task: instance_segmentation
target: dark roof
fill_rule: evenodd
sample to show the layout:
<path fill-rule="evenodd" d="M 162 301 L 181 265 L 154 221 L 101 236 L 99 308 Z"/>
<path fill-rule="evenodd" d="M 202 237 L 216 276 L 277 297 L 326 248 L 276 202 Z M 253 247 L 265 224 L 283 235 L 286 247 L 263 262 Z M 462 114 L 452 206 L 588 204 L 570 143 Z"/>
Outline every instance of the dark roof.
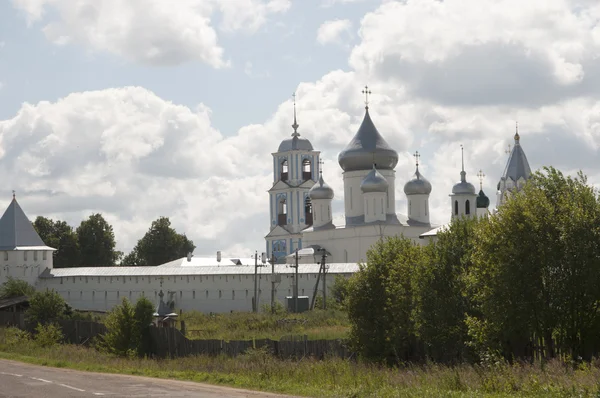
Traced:
<path fill-rule="evenodd" d="M 23 211 L 14 197 L 12 201 L 0 220 L 0 250 L 13 250 L 19 246 L 46 246 Z"/>
<path fill-rule="evenodd" d="M 10 307 L 14 305 L 25 303 L 27 303 L 29 300 L 27 296 L 20 296 L 16 297 L 8 298 L 4 299 L 0 299 L 0 309 L 2 309 Z"/>
<path fill-rule="evenodd" d="M 476 200 L 477 209 L 478 208 L 488 208 L 490 203 L 490 199 L 487 197 L 483 191 L 484 190 L 480 190 L 479 194 Z"/>

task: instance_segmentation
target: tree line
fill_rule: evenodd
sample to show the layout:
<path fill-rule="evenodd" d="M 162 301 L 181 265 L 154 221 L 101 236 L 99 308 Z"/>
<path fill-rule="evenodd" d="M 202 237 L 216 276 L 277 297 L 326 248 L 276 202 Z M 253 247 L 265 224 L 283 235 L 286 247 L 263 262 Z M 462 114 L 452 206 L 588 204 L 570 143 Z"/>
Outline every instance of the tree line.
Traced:
<path fill-rule="evenodd" d="M 188 252 L 193 252 L 195 248 L 193 241 L 189 240 L 185 234 L 180 234 L 172 227 L 169 218 L 161 217 L 152 222 L 151 226 L 129 254 L 125 255 L 116 249 L 115 235 L 112 227 L 101 214 L 96 213 L 91 215 L 76 228 L 71 227 L 67 222 L 38 216 L 32 224 L 45 244 L 56 249 L 54 253 L 53 262 L 55 268 L 76 267 L 97 267 L 121 265 L 126 266 L 156 266 L 186 256 Z"/>
<path fill-rule="evenodd" d="M 477 220 L 463 219 L 454 221 L 430 245 L 420 246 L 400 237 L 389 238 L 374 245 L 367 254 L 367 262 L 345 283 L 343 301 L 351 322 L 350 344 L 365 358 L 392 364 L 407 362 L 434 361 L 447 363 L 477 361 L 484 359 L 531 360 L 558 357 L 574 360 L 588 360 L 600 354 L 600 197 L 581 172 L 575 177 L 566 177 L 555 168 L 545 168 L 533 174 L 521 193 L 514 195 L 493 215 Z"/>

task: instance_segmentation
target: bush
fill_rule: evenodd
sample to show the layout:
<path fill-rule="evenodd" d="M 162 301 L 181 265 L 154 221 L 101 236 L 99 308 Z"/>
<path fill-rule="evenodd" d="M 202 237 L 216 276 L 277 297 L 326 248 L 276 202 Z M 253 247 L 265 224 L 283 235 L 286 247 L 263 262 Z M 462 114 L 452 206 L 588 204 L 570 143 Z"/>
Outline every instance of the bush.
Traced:
<path fill-rule="evenodd" d="M 31 341 L 30 334 L 27 332 L 16 327 L 9 327 L 4 330 L 4 342 L 6 346 L 11 347 L 23 346 L 24 345 Z"/>
<path fill-rule="evenodd" d="M 30 306 L 26 313 L 28 320 L 36 324 L 40 323 L 44 325 L 52 321 L 57 320 L 64 316 L 66 307 L 66 302 L 56 291 L 52 290 L 51 291 L 39 292 L 34 293 L 29 302 Z"/>
<path fill-rule="evenodd" d="M 6 281 L 0 287 L 0 298 L 10 298 L 22 296 L 32 296 L 35 291 L 34 287 L 25 281 L 19 279 L 15 279 L 9 276 Z"/>
<path fill-rule="evenodd" d="M 42 347 L 50 347 L 58 344 L 63 341 L 64 337 L 61 329 L 58 325 L 51 323 L 44 325 L 39 322 L 35 330 L 36 332 L 34 339 L 37 344 Z"/>
<path fill-rule="evenodd" d="M 108 330 L 101 338 L 100 347 L 110 353 L 120 356 L 126 356 L 130 357 L 136 355 L 142 356 L 150 353 L 151 348 L 150 331 L 154 310 L 152 303 L 146 298 L 142 296 L 133 307 L 127 298 L 123 298 L 122 304 L 115 307 L 108 315 L 105 320 L 105 324 Z"/>

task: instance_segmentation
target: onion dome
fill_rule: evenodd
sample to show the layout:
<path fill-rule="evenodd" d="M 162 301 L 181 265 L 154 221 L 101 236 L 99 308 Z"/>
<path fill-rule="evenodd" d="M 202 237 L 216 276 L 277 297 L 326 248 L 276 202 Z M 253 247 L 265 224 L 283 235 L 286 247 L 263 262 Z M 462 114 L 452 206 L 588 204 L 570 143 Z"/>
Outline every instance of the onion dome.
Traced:
<path fill-rule="evenodd" d="M 322 172 L 318 181 L 309 191 L 309 196 L 311 200 L 326 199 L 330 200 L 334 198 L 334 192 L 332 188 L 323 181 Z"/>
<path fill-rule="evenodd" d="M 463 171 L 461 171 L 461 181 L 454 185 L 452 189 L 452 193 L 455 194 L 476 194 L 476 190 L 474 186 L 470 183 L 466 181 L 466 173 L 463 169 Z"/>
<path fill-rule="evenodd" d="M 417 165 L 416 171 L 414 175 L 404 186 L 404 191 L 406 195 L 424 194 L 429 195 L 432 190 L 432 186 L 430 182 L 421 175 Z"/>
<path fill-rule="evenodd" d="M 377 164 L 378 168 L 387 170 L 394 169 L 398 162 L 398 155 L 396 151 L 392 149 L 380 134 L 371 120 L 367 105 L 364 118 L 358 131 L 344 150 L 341 151 L 338 157 L 338 161 L 341 168 L 345 171 L 366 170 L 370 169 L 373 163 Z"/>
<path fill-rule="evenodd" d="M 376 168 L 374 163 L 372 169 L 365 177 L 362 181 L 360 187 L 363 193 L 378 192 L 386 192 L 388 188 L 389 184 L 383 175 L 382 176 Z"/>
<path fill-rule="evenodd" d="M 476 200 L 476 204 L 477 208 L 488 208 L 490 204 L 490 200 L 485 194 L 483 191 L 484 190 L 480 190 Z"/>
<path fill-rule="evenodd" d="M 294 122 L 292 126 L 294 131 L 292 134 L 292 138 L 289 138 L 282 141 L 278 149 L 278 153 L 279 152 L 291 151 L 296 150 L 313 151 L 313 147 L 309 140 L 301 137 L 297 130 L 299 126 L 297 122 L 296 115 L 296 109 L 295 98 L 294 100 Z"/>

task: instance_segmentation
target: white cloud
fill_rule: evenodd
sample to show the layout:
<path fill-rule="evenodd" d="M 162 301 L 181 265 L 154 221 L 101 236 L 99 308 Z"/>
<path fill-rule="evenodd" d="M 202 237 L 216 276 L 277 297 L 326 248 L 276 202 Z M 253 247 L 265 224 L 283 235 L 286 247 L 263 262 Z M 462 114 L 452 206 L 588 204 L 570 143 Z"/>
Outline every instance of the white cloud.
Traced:
<path fill-rule="evenodd" d="M 337 4 L 346 4 L 357 3 L 367 1 L 365 0 L 323 0 L 321 4 L 321 7 L 331 7 Z"/>
<path fill-rule="evenodd" d="M 351 32 L 352 22 L 347 19 L 342 20 L 338 19 L 334 20 L 327 21 L 321 24 L 317 32 L 317 41 L 323 45 L 327 44 L 336 43 L 341 44 L 344 38 L 348 38 L 351 37 Z"/>
<path fill-rule="evenodd" d="M 48 39 L 61 46 L 73 42 L 82 44 L 95 51 L 111 53 L 141 63 L 157 65 L 174 65 L 193 60 L 199 60 L 217 68 L 226 66 L 230 63 L 224 58 L 224 50 L 218 43 L 218 37 L 210 19 L 218 9 L 222 17 L 221 28 L 228 32 L 241 31 L 252 33 L 265 23 L 269 15 L 284 12 L 289 8 L 289 0 L 241 0 L 222 2 L 214 0 L 209 1 L 197 0 L 181 0 L 174 2 L 155 0 L 50 0 L 13 0 L 15 6 L 25 12 L 29 24 L 43 20 L 46 8 L 51 8 L 56 18 L 44 23 L 43 31 Z"/>

